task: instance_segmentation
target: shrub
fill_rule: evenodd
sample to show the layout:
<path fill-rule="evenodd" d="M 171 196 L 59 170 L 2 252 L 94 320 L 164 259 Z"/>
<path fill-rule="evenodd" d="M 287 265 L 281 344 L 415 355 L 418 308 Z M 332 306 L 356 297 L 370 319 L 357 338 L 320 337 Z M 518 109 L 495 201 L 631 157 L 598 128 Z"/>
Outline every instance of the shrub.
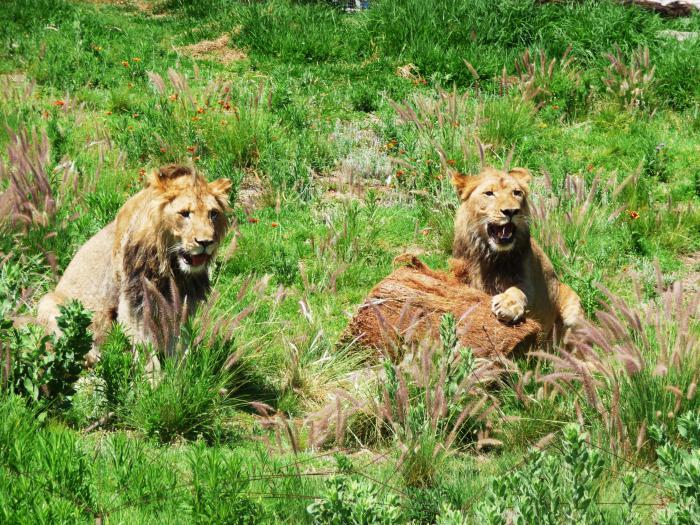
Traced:
<path fill-rule="evenodd" d="M 335 476 L 329 481 L 328 486 L 322 498 L 308 506 L 307 510 L 316 524 L 321 525 L 389 525 L 403 522 L 403 515 L 398 497 L 393 494 L 382 494 L 381 488 L 365 479 L 349 474 Z"/>
<path fill-rule="evenodd" d="M 585 436 L 576 425 L 569 425 L 563 430 L 561 446 L 558 455 L 547 454 L 539 450 L 533 452 L 533 456 L 524 467 L 509 475 L 495 478 L 483 502 L 477 505 L 475 512 L 477 522 L 485 524 L 502 524 L 516 522 L 558 525 L 564 523 L 603 524 L 607 522 L 597 503 L 604 463 L 600 453 L 587 445 Z"/>
<path fill-rule="evenodd" d="M 10 353 L 11 367 L 9 378 L 10 387 L 13 391 L 27 395 L 35 401 L 42 398 L 51 400 L 57 407 L 64 408 L 70 404 L 72 396 L 75 392 L 74 384 L 83 368 L 83 357 L 90 351 L 92 344 L 92 335 L 88 328 L 91 321 L 91 314 L 77 301 L 72 301 L 60 307 L 60 315 L 57 320 L 62 335 L 43 336 L 35 329 L 28 327 L 17 329 L 6 323 L 4 327 L 5 338 L 9 340 L 8 349 Z"/>
<path fill-rule="evenodd" d="M 662 510 L 657 515 L 660 524 L 665 525 L 682 525 L 700 522 L 700 414 L 696 411 L 688 411 L 678 418 L 676 425 L 678 437 L 670 440 L 663 425 L 655 425 L 649 429 L 649 434 L 659 446 L 657 450 L 657 463 L 660 468 L 665 485 L 668 489 L 671 502 Z"/>

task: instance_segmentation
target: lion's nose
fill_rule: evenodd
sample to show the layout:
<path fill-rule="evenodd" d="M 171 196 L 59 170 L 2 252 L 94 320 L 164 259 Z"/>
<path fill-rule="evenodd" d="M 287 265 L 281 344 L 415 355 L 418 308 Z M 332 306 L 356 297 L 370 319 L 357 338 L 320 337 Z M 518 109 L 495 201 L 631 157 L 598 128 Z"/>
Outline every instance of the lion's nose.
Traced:
<path fill-rule="evenodd" d="M 513 218 L 519 211 L 519 209 L 502 209 L 501 211 L 502 213 L 510 218 Z"/>
<path fill-rule="evenodd" d="M 211 239 L 199 239 L 195 238 L 196 243 L 200 245 L 205 248 L 210 245 L 213 244 L 214 241 Z"/>

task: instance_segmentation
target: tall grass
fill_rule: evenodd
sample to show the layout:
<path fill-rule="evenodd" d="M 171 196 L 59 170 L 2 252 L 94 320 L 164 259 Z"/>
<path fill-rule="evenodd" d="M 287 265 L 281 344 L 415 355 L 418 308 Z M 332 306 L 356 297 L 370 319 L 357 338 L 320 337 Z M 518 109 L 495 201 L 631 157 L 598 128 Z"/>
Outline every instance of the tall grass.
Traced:
<path fill-rule="evenodd" d="M 611 449 L 624 453 L 649 452 L 654 446 L 645 433 L 651 425 L 662 425 L 675 433 L 675 419 L 682 412 L 697 410 L 698 354 L 700 342 L 697 318 L 700 302 L 700 293 L 684 294 L 682 283 L 676 282 L 667 290 L 659 274 L 658 301 L 645 304 L 639 285 L 634 305 L 606 291 L 607 306 L 596 314 L 597 324 L 590 324 L 582 333 L 582 338 L 575 344 L 577 354 L 560 349 L 560 355 L 539 354 L 555 363 L 555 372 L 541 379 L 567 388 L 581 385 L 579 404 L 593 409 L 587 412 L 600 422 L 602 432 Z"/>

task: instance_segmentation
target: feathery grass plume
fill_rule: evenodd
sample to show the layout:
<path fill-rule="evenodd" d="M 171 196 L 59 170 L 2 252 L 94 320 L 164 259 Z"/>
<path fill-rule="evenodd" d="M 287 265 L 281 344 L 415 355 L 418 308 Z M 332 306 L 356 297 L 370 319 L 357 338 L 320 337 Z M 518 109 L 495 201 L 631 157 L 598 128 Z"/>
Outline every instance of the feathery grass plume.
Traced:
<path fill-rule="evenodd" d="M 7 189 L 0 196 L 0 220 L 8 219 L 12 225 L 21 225 L 25 231 L 33 224 L 47 226 L 56 213 L 57 205 L 51 186 L 48 172 L 49 156 L 49 142 L 45 131 L 38 134 L 36 130 L 19 129 L 17 133 L 8 128 L 7 132 L 10 138 L 7 148 L 8 161 L 0 161 L 0 181 L 8 183 Z"/>
<path fill-rule="evenodd" d="M 625 453 L 636 451 L 650 452 L 654 445 L 645 438 L 647 427 L 662 423 L 675 432 L 675 419 L 679 411 L 696 410 L 700 407 L 700 400 L 695 394 L 700 366 L 700 324 L 698 320 L 700 292 L 684 293 L 682 282 L 676 282 L 669 288 L 659 287 L 659 300 L 645 305 L 640 292 L 637 297 L 638 305 L 634 306 L 603 288 L 606 304 L 596 315 L 597 323 L 589 323 L 581 333 L 582 337 L 574 342 L 574 352 L 559 349 L 559 356 L 541 353 L 541 357 L 551 360 L 557 373 L 539 379 L 544 382 L 559 383 L 561 387 L 575 390 L 583 389 L 581 400 L 594 409 L 587 413 L 601 423 L 602 432 L 612 449 Z"/>
<path fill-rule="evenodd" d="M 606 54 L 610 63 L 602 80 L 608 92 L 616 99 L 619 104 L 628 110 L 641 109 L 654 110 L 652 103 L 655 68 L 650 62 L 649 51 L 648 47 L 641 48 L 633 52 L 628 64 L 620 48 L 616 45 L 613 53 Z"/>

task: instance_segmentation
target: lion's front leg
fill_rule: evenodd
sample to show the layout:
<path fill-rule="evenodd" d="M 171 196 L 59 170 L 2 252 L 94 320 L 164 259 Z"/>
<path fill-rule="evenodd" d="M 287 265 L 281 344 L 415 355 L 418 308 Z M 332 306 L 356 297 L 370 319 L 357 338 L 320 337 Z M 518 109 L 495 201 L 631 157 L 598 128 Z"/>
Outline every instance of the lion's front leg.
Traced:
<path fill-rule="evenodd" d="M 526 294 L 519 288 L 512 286 L 502 293 L 492 297 L 492 311 L 500 321 L 508 323 L 517 322 L 523 318 L 528 303 Z"/>

